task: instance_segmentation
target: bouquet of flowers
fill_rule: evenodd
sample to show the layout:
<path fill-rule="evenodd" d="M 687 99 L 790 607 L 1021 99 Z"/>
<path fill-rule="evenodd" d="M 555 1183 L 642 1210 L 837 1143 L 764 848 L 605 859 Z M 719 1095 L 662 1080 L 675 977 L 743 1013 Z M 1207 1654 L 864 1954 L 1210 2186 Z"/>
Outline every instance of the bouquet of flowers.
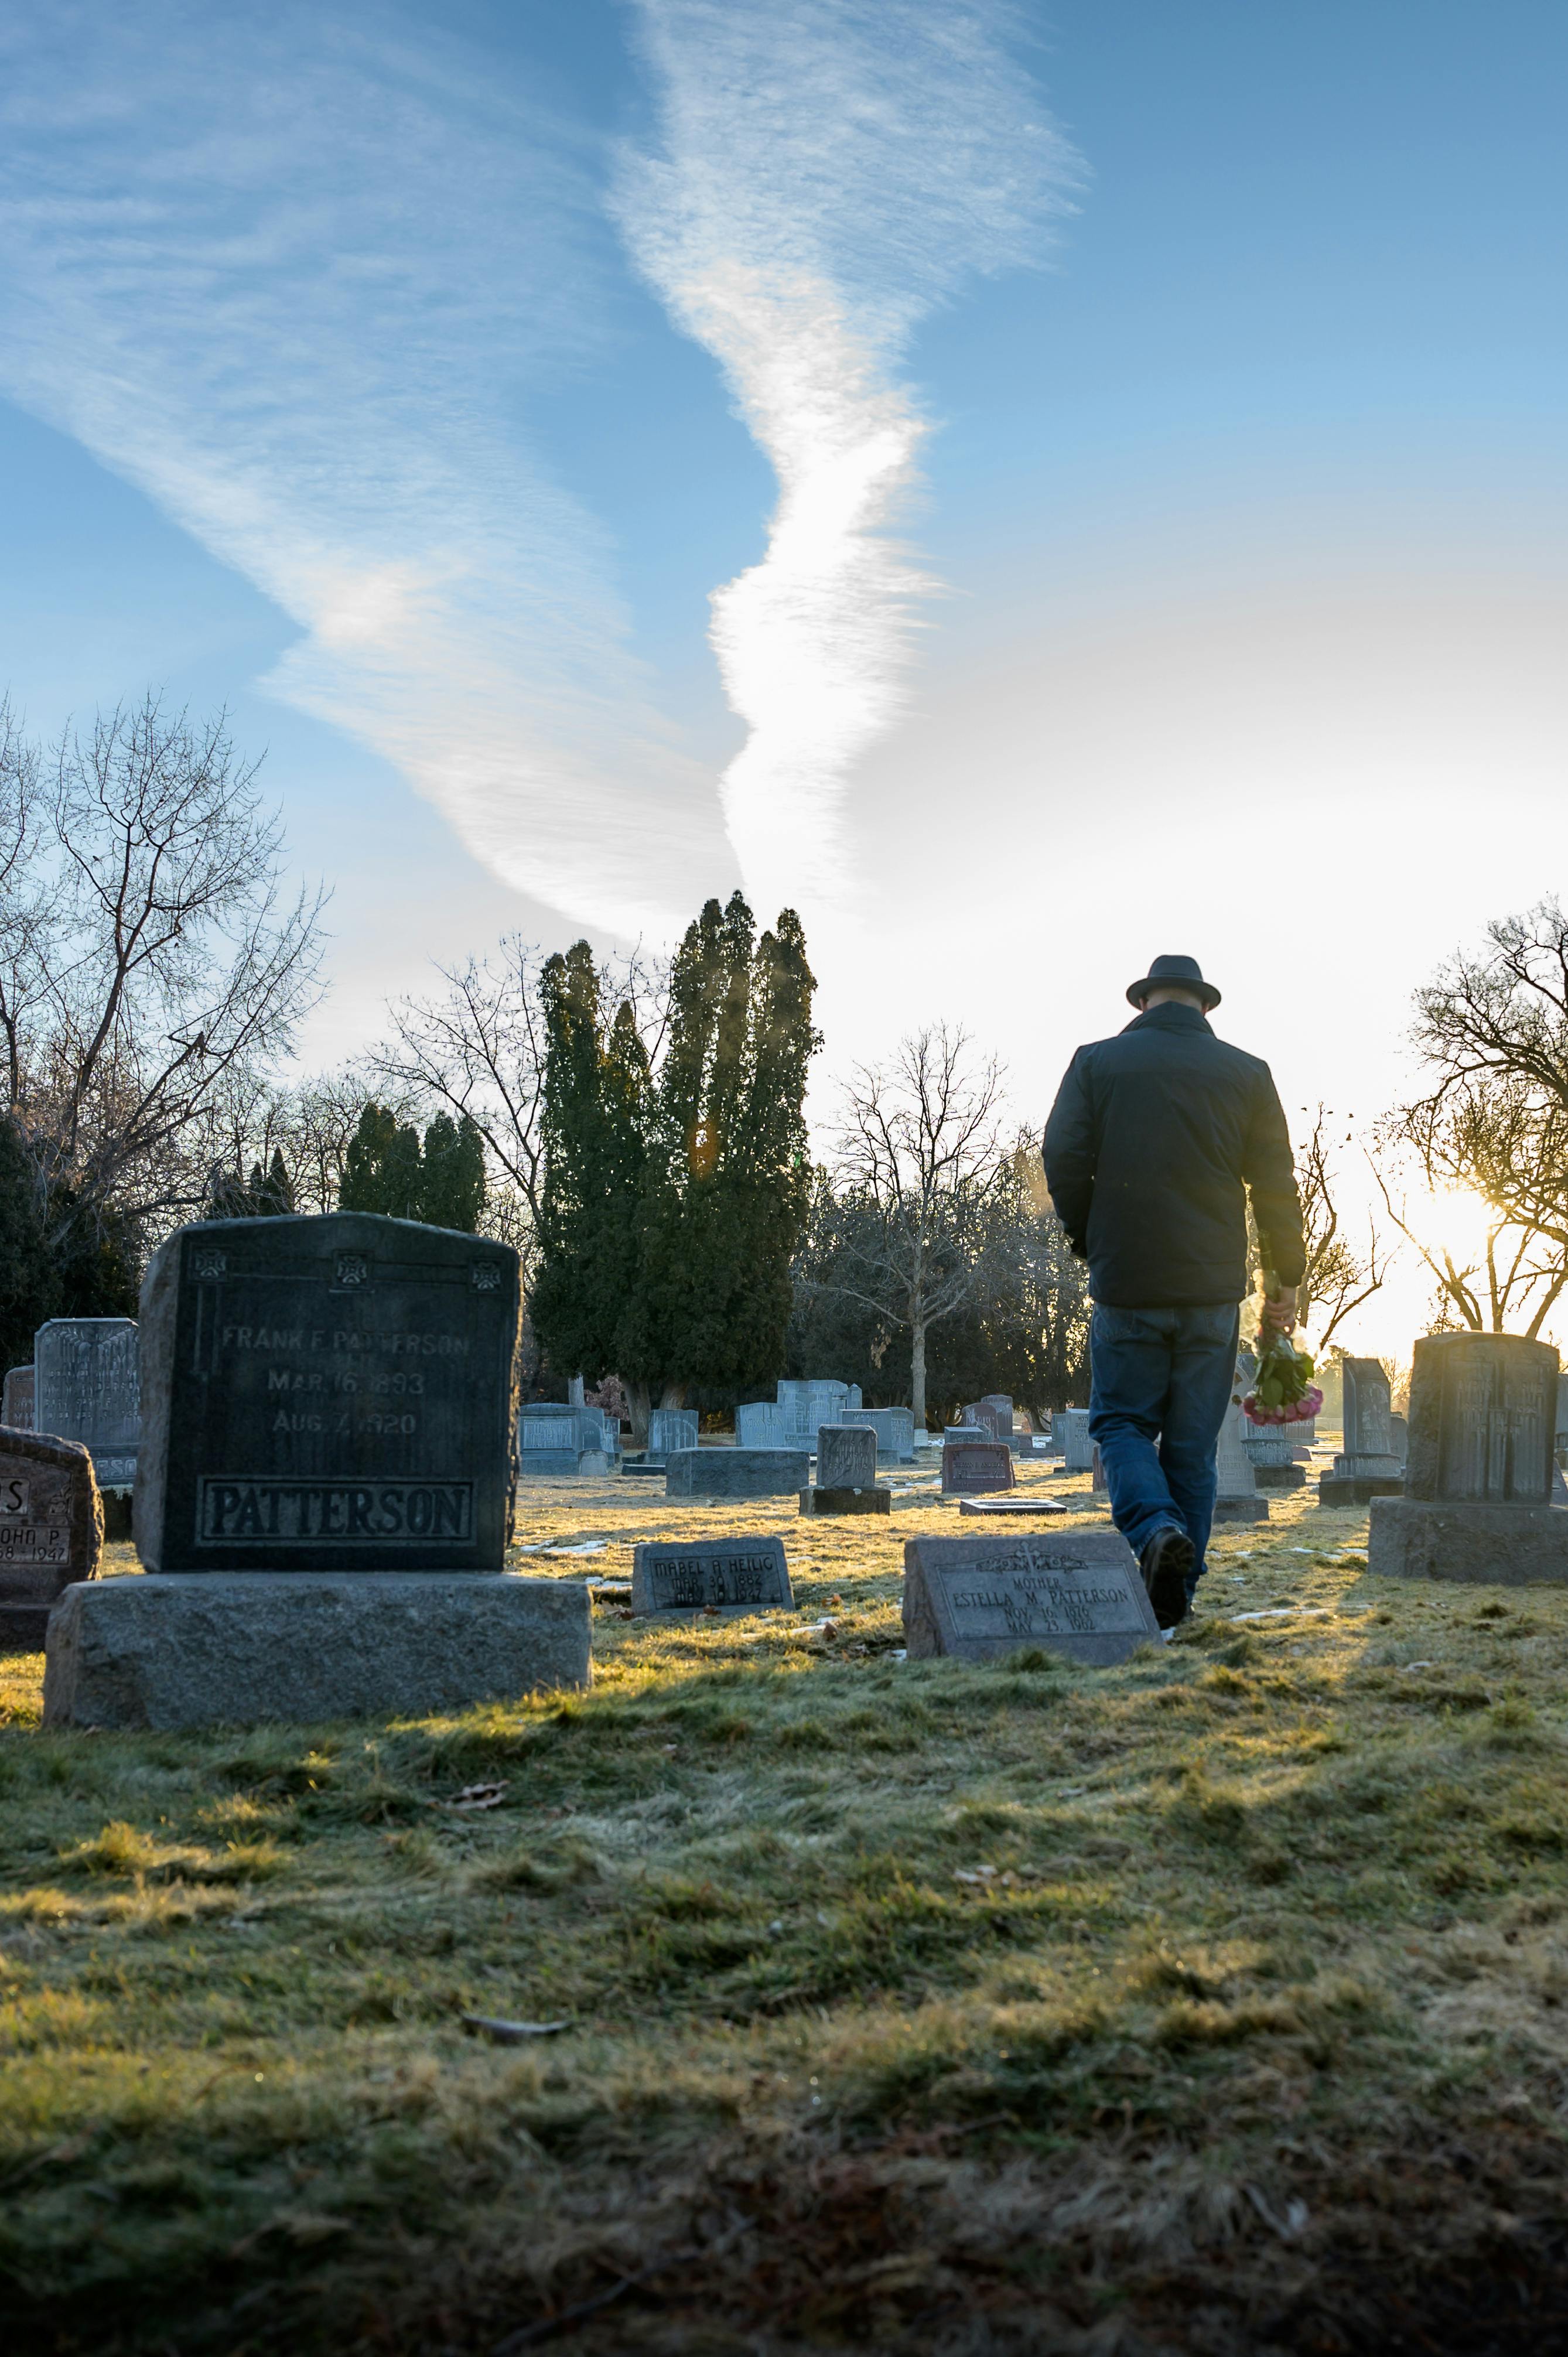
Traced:
<path fill-rule="evenodd" d="M 1311 1381 L 1315 1371 L 1314 1361 L 1306 1352 L 1297 1350 L 1288 1335 L 1277 1330 L 1268 1339 L 1259 1359 L 1253 1389 L 1242 1400 L 1243 1410 L 1250 1421 L 1260 1426 L 1282 1426 L 1299 1421 L 1310 1421 L 1323 1406 L 1323 1392 Z"/>

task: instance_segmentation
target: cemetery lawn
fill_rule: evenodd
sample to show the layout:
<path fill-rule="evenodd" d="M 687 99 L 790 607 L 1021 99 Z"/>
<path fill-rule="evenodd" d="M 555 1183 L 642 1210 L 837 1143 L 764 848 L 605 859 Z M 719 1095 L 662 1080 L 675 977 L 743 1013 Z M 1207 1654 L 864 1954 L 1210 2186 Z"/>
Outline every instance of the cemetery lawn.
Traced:
<path fill-rule="evenodd" d="M 1200 1612 L 1172 1644 L 1099 1673 L 1027 1654 L 988 1667 L 897 1660 L 902 1541 L 960 1521 L 916 1488 L 888 1520 L 800 1521 L 791 1501 L 693 1506 L 631 1480 L 529 1490 L 530 1536 L 607 1542 L 595 1557 L 519 1556 L 518 1568 L 626 1580 L 633 1537 L 780 1531 L 800 1610 L 660 1628 L 600 1604 L 594 1690 L 434 1720 L 143 1738 L 40 1732 L 38 1657 L 0 1660 L 0 2315 L 22 2352 L 413 2352 L 912 2351 L 1207 2352 L 1559 2350 L 1568 2344 L 1568 2221 L 1562 2108 L 1568 2082 L 1568 1593 L 1371 1582 L 1357 1555 L 1366 1516 L 1276 1498 L 1271 1526 L 1220 1533 Z M 465 2015 L 564 2027 L 506 2045 L 464 2025 Z"/>

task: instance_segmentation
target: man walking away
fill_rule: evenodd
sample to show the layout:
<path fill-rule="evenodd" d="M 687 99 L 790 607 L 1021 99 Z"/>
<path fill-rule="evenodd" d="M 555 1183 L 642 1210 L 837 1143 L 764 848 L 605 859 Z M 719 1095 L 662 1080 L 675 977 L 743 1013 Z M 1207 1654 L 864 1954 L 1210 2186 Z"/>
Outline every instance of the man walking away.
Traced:
<path fill-rule="evenodd" d="M 1184 1618 L 1203 1569 L 1214 1506 L 1216 1447 L 1235 1380 L 1240 1301 L 1249 1289 L 1245 1203 L 1249 1189 L 1265 1265 L 1280 1287 L 1263 1305 L 1268 1327 L 1290 1330 L 1305 1265 L 1300 1206 L 1285 1120 L 1267 1064 L 1217 1039 L 1206 1017 L 1221 999 L 1191 957 L 1164 954 L 1125 995 L 1140 1013 L 1118 1036 L 1079 1048 L 1063 1080 L 1043 1138 L 1043 1158 L 1049 1192 L 1076 1254 L 1089 1261 L 1092 1301 L 1090 1434 L 1105 1465 L 1114 1522 L 1137 1554 L 1157 1620 L 1167 1629 Z"/>

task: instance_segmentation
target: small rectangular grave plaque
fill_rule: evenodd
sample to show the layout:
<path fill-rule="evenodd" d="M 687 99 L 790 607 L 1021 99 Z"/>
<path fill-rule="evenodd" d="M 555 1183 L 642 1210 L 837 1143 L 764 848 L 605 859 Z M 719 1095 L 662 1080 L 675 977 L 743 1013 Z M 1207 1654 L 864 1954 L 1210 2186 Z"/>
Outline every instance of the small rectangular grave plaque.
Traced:
<path fill-rule="evenodd" d="M 642 1543 L 634 1548 L 631 1600 L 634 1613 L 689 1613 L 708 1609 L 750 1612 L 791 1607 L 793 1600 L 782 1541 L 775 1536 L 763 1535 L 710 1542 Z"/>
<path fill-rule="evenodd" d="M 943 1446 L 941 1484 L 944 1494 L 971 1495 L 1012 1490 L 1015 1481 L 1011 1453 L 1005 1443 L 992 1439 L 950 1441 Z"/>
<path fill-rule="evenodd" d="M 148 1570 L 202 1572 L 364 1571 L 500 1572 L 507 1535 L 519 1306 L 518 1257 L 509 1247 L 483 1238 L 369 1213 L 206 1222 L 177 1231 L 154 1258 L 142 1289 L 143 1435 L 135 1505 L 136 1541 Z"/>
<path fill-rule="evenodd" d="M 1117 1533 L 1074 1532 L 1058 1535 L 913 1539 L 906 1544 L 903 1617 L 910 1659 L 944 1654 L 983 1661 L 1035 1645 L 1093 1665 L 1121 1662 L 1145 1642 L 1160 1642 L 1159 1629 L 1131 1548 Z"/>

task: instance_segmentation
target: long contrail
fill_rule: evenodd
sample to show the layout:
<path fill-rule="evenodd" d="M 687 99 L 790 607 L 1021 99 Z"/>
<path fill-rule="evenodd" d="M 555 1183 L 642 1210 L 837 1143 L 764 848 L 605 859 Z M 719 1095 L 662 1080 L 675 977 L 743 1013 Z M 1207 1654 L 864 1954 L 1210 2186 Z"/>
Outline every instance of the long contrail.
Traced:
<path fill-rule="evenodd" d="M 484 78 L 430 26 L 382 7 L 215 9 L 201 0 L 35 0 L 0 21 L 0 385 L 145 490 L 209 549 L 249 576 L 302 628 L 269 684 L 389 759 L 446 813 L 470 848 L 507 881 L 585 920 L 631 933 L 688 916 L 693 886 L 733 875 L 710 776 L 681 754 L 648 705 L 648 683 L 630 656 L 606 534 L 532 452 L 516 419 L 527 391 L 594 356 L 599 332 L 593 245 L 601 193 L 588 162 L 542 108 Z"/>
<path fill-rule="evenodd" d="M 721 786 L 726 821 L 753 898 L 764 908 L 832 898 L 846 782 L 860 755 L 903 706 L 915 603 L 930 584 L 888 533 L 915 482 L 927 419 L 898 368 L 911 328 L 969 274 L 1034 258 L 1078 167 L 1005 45 L 1015 26 L 1012 9 L 969 0 L 639 0 L 661 103 L 660 149 L 625 157 L 615 210 L 630 251 L 680 326 L 720 361 L 745 423 L 775 468 L 780 491 L 761 561 L 714 594 L 711 635 L 728 697 L 750 732 Z"/>

